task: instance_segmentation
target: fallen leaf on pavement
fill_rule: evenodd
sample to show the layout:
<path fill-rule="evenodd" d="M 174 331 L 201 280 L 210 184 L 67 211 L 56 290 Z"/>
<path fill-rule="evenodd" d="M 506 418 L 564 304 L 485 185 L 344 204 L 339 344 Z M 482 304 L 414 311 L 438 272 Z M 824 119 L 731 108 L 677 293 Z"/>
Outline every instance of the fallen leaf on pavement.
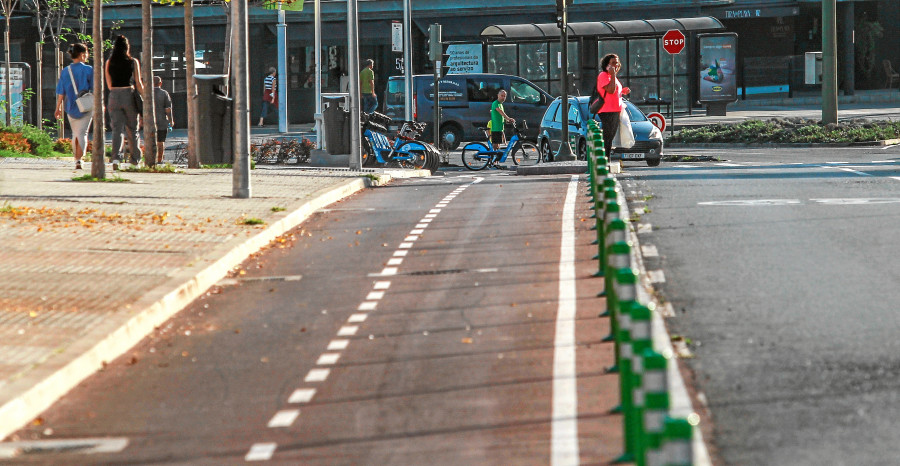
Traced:
<path fill-rule="evenodd" d="M 472 338 L 466 337 L 467 338 L 462 338 L 461 342 L 465 344 L 472 344 L 473 342 Z"/>

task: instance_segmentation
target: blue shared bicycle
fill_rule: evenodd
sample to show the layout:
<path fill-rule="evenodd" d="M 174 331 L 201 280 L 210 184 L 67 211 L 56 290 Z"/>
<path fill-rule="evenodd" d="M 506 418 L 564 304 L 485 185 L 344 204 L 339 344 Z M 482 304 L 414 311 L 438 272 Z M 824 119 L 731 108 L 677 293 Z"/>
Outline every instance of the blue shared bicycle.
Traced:
<path fill-rule="evenodd" d="M 362 151 L 361 156 L 364 167 L 382 166 L 396 166 L 404 168 L 427 169 L 433 173 L 439 168 L 440 160 L 440 154 L 431 144 L 416 140 L 424 129 L 426 123 L 405 121 L 392 142 L 384 133 L 388 132 L 387 127 L 393 120 L 383 114 L 374 113 L 362 115 Z"/>
<path fill-rule="evenodd" d="M 465 167 L 471 170 L 481 170 L 488 167 L 499 168 L 511 156 L 513 164 L 526 166 L 541 163 L 541 155 L 536 145 L 525 140 L 521 131 L 527 128 L 527 123 L 523 120 L 520 125 L 514 125 L 514 134 L 510 139 L 507 146 L 498 150 L 493 150 L 490 142 L 474 142 L 466 144 L 462 150 L 462 162 Z"/>

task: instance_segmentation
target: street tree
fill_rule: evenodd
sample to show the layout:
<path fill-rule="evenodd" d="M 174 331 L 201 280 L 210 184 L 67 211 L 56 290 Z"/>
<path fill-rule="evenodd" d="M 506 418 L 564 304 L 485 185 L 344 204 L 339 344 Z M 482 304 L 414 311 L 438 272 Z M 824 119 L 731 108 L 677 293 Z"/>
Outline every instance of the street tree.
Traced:
<path fill-rule="evenodd" d="M 11 126 L 11 119 L 12 115 L 11 108 L 11 93 L 10 64 L 11 60 L 10 53 L 10 25 L 11 17 L 14 11 L 18 7 L 19 0 L 0 0 L 0 12 L 4 17 L 5 21 L 4 42 L 4 58 L 5 82 L 4 90 L 5 94 L 5 121 L 7 126 Z"/>
<path fill-rule="evenodd" d="M 156 164 L 157 150 L 156 132 L 157 132 L 155 116 L 153 72 L 153 47 L 152 0 L 142 0 L 142 36 L 141 65 L 141 79 L 144 85 L 142 96 L 143 100 L 144 161 L 146 165 L 152 167 Z"/>
<path fill-rule="evenodd" d="M 95 49 L 92 54 L 94 78 L 94 86 L 93 90 L 94 100 L 93 118 L 92 171 L 92 176 L 99 179 L 105 178 L 105 155 L 104 112 L 104 60 L 102 52 Z M 92 43 L 97 44 L 103 44 L 102 29 L 102 8 L 103 0 L 94 0 L 93 8 Z"/>

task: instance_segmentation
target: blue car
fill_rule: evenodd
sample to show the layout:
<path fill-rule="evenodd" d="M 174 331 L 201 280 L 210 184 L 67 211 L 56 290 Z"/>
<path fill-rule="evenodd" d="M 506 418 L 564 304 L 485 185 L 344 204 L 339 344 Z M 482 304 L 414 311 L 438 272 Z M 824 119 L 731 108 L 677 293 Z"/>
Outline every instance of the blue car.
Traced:
<path fill-rule="evenodd" d="M 646 161 L 648 166 L 659 166 L 663 151 L 663 137 L 661 131 L 649 121 L 643 112 L 630 102 L 625 101 L 635 138 L 635 145 L 628 149 L 612 147 L 611 159 Z M 561 98 L 556 98 L 549 106 L 542 119 L 539 129 L 537 141 L 538 146 L 544 160 L 552 160 L 552 154 L 558 153 L 561 143 L 562 127 L 561 110 Z M 584 159 L 586 155 L 587 145 L 586 141 L 589 100 L 589 96 L 569 97 L 569 134 L 571 146 L 579 159 Z"/>

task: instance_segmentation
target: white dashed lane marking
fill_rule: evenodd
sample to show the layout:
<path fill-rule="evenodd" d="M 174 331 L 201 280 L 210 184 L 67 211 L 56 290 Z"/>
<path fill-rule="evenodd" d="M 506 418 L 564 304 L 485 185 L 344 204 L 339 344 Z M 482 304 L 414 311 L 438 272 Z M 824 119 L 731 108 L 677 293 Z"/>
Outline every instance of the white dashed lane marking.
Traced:
<path fill-rule="evenodd" d="M 393 253 L 385 268 L 378 274 L 369 274 L 369 276 L 393 276 L 399 272 L 397 266 L 401 265 L 414 243 L 444 207 L 469 186 L 480 181 L 480 178 L 475 178 L 471 183 L 459 187 L 439 202 L 417 223 L 415 227 Z M 386 290 L 390 288 L 392 282 L 383 280 L 373 282 L 373 289 L 359 305 L 356 313 L 351 314 L 347 320 L 347 324 L 360 324 L 367 320 L 369 311 L 375 311 L 379 300 L 383 298 Z M 348 339 L 334 339 L 327 344 L 327 352 L 320 355 L 315 364 L 319 366 L 331 366 L 336 364 L 341 357 L 341 352 L 349 346 Z M 278 447 L 276 443 L 257 443 L 252 445 L 245 457 L 245 461 L 269 461 Z M 300 411 L 296 409 L 278 411 L 267 424 L 269 428 L 290 427 L 299 416 Z M 309 403 L 317 392 L 315 388 L 297 388 L 288 399 L 289 404 Z M 304 379 L 305 383 L 325 382 L 331 373 L 329 368 L 314 368 L 309 371 Z M 357 335 L 359 325 L 342 325 L 336 335 L 342 337 Z"/>

